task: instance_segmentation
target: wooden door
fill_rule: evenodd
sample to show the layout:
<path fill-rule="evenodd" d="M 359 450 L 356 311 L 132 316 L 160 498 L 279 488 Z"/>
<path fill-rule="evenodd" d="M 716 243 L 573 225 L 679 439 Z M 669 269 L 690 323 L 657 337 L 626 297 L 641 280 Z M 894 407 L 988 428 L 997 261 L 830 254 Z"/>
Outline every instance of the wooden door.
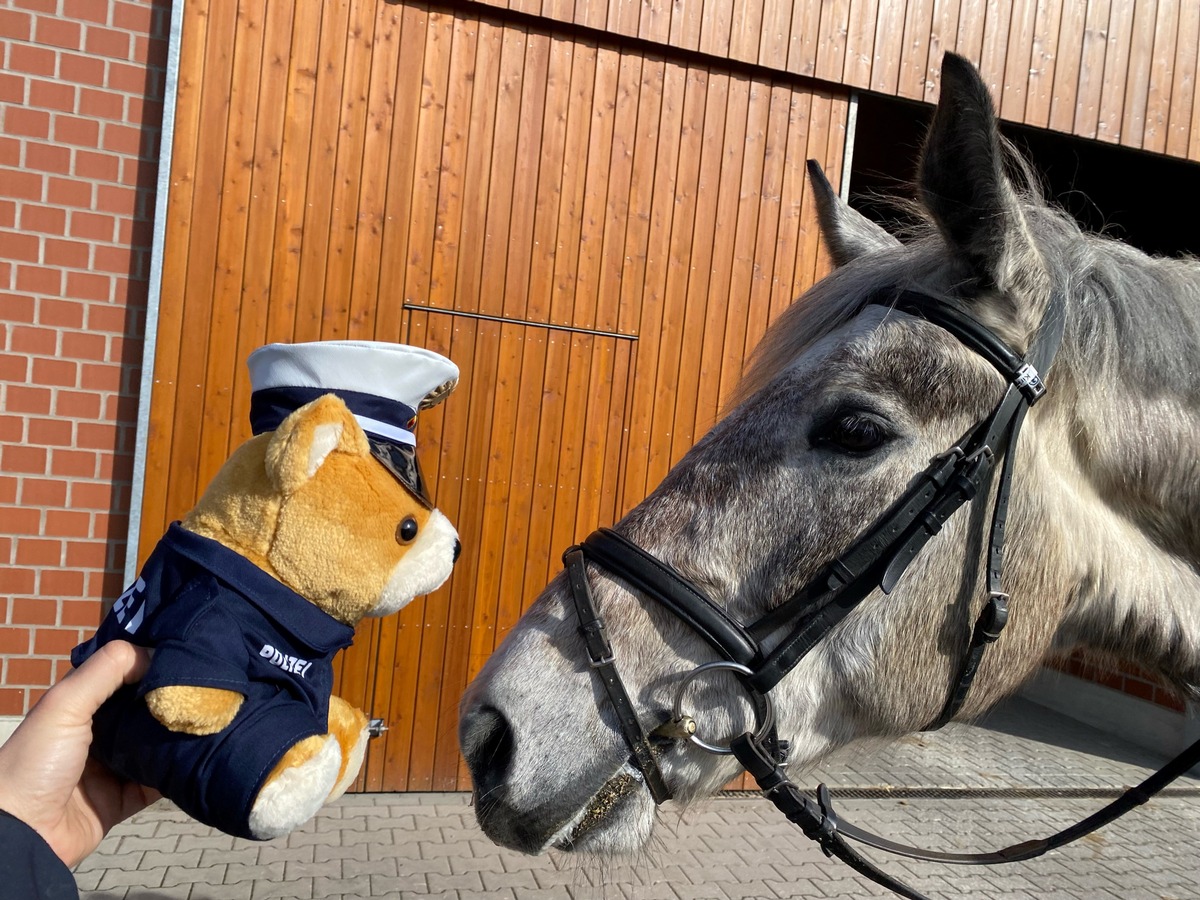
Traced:
<path fill-rule="evenodd" d="M 757 70 L 725 70 L 695 53 L 601 40 L 497 10 L 375 0 L 241 1 L 191 0 L 186 4 L 143 511 L 143 558 L 170 521 L 184 513 L 233 448 L 248 436 L 246 356 L 264 342 L 348 338 L 403 341 L 445 352 L 464 372 L 458 391 L 418 422 L 420 454 L 437 503 L 458 526 L 465 550 L 448 585 L 393 617 L 365 625 L 339 665 L 339 692 L 390 725 L 385 738 L 372 743 L 360 790 L 467 788 L 455 741 L 458 697 L 506 630 L 557 570 L 562 549 L 638 503 L 710 424 L 765 326 L 822 270 L 814 216 L 805 199 L 804 161 L 815 156 L 838 181 L 849 105 L 846 93 Z"/>

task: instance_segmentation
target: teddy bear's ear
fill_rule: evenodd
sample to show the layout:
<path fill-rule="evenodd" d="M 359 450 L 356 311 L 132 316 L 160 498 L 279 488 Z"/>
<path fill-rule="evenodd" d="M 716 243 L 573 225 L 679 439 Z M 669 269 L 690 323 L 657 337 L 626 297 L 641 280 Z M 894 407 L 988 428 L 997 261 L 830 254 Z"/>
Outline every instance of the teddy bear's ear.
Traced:
<path fill-rule="evenodd" d="M 286 495 L 292 493 L 313 477 L 330 454 L 337 451 L 366 457 L 370 451 L 365 433 L 339 397 L 327 394 L 299 408 L 290 414 L 273 434 L 266 452 L 265 464 L 267 472 L 277 490 Z"/>

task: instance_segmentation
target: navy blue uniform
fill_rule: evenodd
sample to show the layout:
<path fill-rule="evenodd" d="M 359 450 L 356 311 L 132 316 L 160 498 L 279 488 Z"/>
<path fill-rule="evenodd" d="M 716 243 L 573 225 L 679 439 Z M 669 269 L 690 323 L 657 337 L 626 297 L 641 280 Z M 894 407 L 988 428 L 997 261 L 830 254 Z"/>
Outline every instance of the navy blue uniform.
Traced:
<path fill-rule="evenodd" d="M 303 738 L 327 732 L 333 654 L 352 643 L 354 629 L 336 620 L 243 557 L 220 544 L 173 524 L 148 560 L 135 583 L 118 600 L 92 639 L 74 649 L 71 662 L 77 667 L 102 645 L 116 638 L 154 649 L 151 665 L 141 683 L 120 689 L 95 715 L 92 753 L 121 776 L 159 790 L 197 820 L 238 837 L 252 837 L 246 824 L 254 800 L 266 777 L 289 747 Z M 196 736 L 172 732 L 152 717 L 142 697 L 153 689 L 175 685 L 220 688 L 240 693 L 246 698 L 232 723 L 216 735 Z"/>
<path fill-rule="evenodd" d="M 79 893 L 73 875 L 35 830 L 1 809 L 0 811 L 0 896 L 23 900 L 79 900 Z"/>

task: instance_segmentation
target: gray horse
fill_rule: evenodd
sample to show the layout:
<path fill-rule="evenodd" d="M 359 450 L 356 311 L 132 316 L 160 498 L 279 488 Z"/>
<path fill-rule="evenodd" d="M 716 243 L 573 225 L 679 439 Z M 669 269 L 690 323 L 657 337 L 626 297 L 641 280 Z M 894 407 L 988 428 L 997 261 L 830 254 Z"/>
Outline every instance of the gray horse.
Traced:
<path fill-rule="evenodd" d="M 994 368 L 939 326 L 867 299 L 903 290 L 946 296 L 1019 352 L 1024 352 L 1054 292 L 1065 299 L 1063 340 L 1042 401 L 1032 409 L 1020 435 L 1005 546 L 1004 590 L 1011 595 L 1009 625 L 988 651 L 958 716 L 974 717 L 1017 688 L 1049 653 L 1077 649 L 1135 661 L 1193 699 L 1200 694 L 1200 269 L 1195 261 L 1152 259 L 1121 243 L 1081 233 L 1074 223 L 1033 196 L 1030 174 L 1004 151 L 987 89 L 970 63 L 949 55 L 917 182 L 926 230 L 902 243 L 839 202 L 818 169 L 812 173 L 822 232 L 837 268 L 786 312 L 759 345 L 728 413 L 614 529 L 675 569 L 741 622 L 751 622 L 790 597 L 906 491 L 919 471 L 996 407 L 1005 387 Z M 534 853 L 553 846 L 602 852 L 636 851 L 652 836 L 656 805 L 617 727 L 613 706 L 591 671 L 564 575 L 557 577 L 507 636 L 462 699 L 460 739 L 474 781 L 480 825 L 499 844 Z M 961 668 L 964 649 L 982 603 L 989 503 L 979 502 L 950 519 L 888 595 L 876 589 L 772 689 L 778 726 L 798 770 L 851 741 L 910 734 L 937 718 Z M 715 655 L 692 629 L 621 579 L 592 564 L 586 573 L 638 717 L 647 731 L 671 716 L 680 682 Z M 688 683 L 686 703 L 706 740 L 718 742 L 755 727 L 756 709 L 729 674 L 707 674 Z M 717 791 L 739 772 L 736 761 L 677 740 L 660 748 L 658 763 L 675 797 L 685 802 Z"/>

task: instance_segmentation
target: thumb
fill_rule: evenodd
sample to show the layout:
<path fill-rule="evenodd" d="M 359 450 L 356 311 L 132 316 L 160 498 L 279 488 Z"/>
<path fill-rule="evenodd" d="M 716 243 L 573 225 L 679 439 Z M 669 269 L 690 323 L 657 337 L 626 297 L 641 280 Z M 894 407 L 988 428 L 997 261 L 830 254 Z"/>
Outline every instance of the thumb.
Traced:
<path fill-rule="evenodd" d="M 123 685 L 134 683 L 143 676 L 149 664 L 150 655 L 147 650 L 123 641 L 113 641 L 101 647 L 78 668 L 72 671 L 44 696 L 39 704 L 47 706 L 46 713 L 54 713 L 63 724 L 89 721 L 102 704 Z"/>

